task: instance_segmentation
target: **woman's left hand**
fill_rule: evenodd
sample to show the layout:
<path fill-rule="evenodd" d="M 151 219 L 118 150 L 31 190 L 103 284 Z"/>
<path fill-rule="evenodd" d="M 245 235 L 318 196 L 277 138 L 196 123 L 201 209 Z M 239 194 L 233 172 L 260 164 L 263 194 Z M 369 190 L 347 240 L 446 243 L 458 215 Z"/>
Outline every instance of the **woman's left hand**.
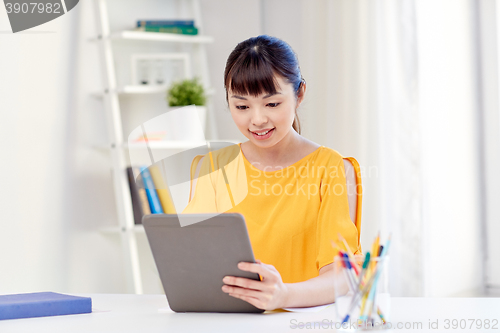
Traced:
<path fill-rule="evenodd" d="M 257 263 L 241 262 L 237 265 L 240 270 L 257 273 L 261 276 L 262 281 L 258 281 L 246 278 L 230 276 L 224 277 L 223 281 L 225 284 L 222 288 L 223 291 L 236 298 L 239 298 L 253 305 L 258 308 L 266 310 L 273 310 L 279 308 L 285 307 L 287 302 L 288 290 L 279 273 L 274 266 L 262 263 L 259 259 Z"/>

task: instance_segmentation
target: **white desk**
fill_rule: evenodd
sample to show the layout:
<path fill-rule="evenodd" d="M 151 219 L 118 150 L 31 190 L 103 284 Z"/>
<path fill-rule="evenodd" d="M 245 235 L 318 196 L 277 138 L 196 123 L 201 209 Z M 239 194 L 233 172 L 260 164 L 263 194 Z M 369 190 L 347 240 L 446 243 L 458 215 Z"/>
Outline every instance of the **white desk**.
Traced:
<path fill-rule="evenodd" d="M 239 333 L 250 332 L 254 333 L 267 332 L 332 332 L 336 329 L 330 325 L 314 329 L 292 328 L 292 323 L 309 322 L 335 321 L 335 310 L 333 306 L 316 313 L 268 312 L 261 314 L 178 313 L 157 311 L 168 306 L 165 296 L 161 295 L 110 295 L 97 294 L 93 295 L 80 295 L 92 297 L 94 313 L 90 314 L 10 320 L 0 321 L 0 333 L 33 332 L 67 333 L 86 332 L 145 332 L 149 333 L 160 332 L 180 332 L 184 333 L 195 332 Z M 394 329 L 390 331 L 409 332 L 447 332 L 455 330 L 445 328 L 445 319 L 487 319 L 500 321 L 500 298 L 392 298 L 392 320 L 393 326 L 398 322 L 407 323 L 422 322 L 422 329 Z M 467 322 L 467 328 L 456 330 L 460 332 L 500 332 L 500 322 L 496 325 L 497 329 L 469 329 L 470 322 Z M 439 329 L 428 329 L 429 320 L 434 322 L 438 319 Z"/>

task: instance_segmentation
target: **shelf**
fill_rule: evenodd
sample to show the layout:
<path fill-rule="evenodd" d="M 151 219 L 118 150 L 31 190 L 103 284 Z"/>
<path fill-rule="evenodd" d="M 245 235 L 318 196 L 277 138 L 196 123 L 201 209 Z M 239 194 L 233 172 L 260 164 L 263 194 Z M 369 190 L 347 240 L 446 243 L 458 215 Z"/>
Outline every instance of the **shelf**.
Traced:
<path fill-rule="evenodd" d="M 166 93 L 168 87 L 164 85 L 149 85 L 151 86 L 145 85 L 127 85 L 117 90 L 118 95 L 119 94 L 153 94 Z"/>
<path fill-rule="evenodd" d="M 110 36 L 111 39 L 128 40 L 138 40 L 151 41 L 168 42 L 191 43 L 211 43 L 214 41 L 213 37 L 208 36 L 196 35 L 188 35 L 165 33 L 152 32 L 136 31 L 119 31 L 121 32 L 112 33 Z"/>
<path fill-rule="evenodd" d="M 126 94 L 166 94 L 168 87 L 164 85 L 126 85 L 116 90 L 116 93 L 121 95 Z M 206 96 L 211 96 L 215 94 L 215 89 L 210 88 L 206 90 Z M 104 94 L 103 92 L 93 92 L 92 95 L 97 98 L 102 98 Z"/>
<path fill-rule="evenodd" d="M 173 149 L 171 150 L 180 149 L 187 149 L 199 147 L 204 146 L 209 142 L 214 143 L 221 142 L 237 144 L 240 142 L 236 140 L 209 140 L 207 141 L 153 141 L 149 143 L 149 147 L 154 150 L 166 149 Z M 130 144 L 126 143 L 120 146 L 123 149 L 144 149 L 145 147 L 143 142 L 138 142 Z M 108 149 L 112 147 L 109 145 L 94 145 L 95 148 L 104 149 Z"/>
<path fill-rule="evenodd" d="M 153 141 L 148 143 L 151 149 L 188 149 L 207 145 L 206 144 L 206 141 Z M 139 142 L 138 143 L 124 144 L 122 148 L 131 149 L 145 149 L 145 142 Z"/>
<path fill-rule="evenodd" d="M 149 143 L 149 147 L 152 149 L 187 149 L 199 147 L 207 145 L 207 142 L 214 143 L 220 142 L 237 144 L 240 142 L 233 140 L 210 140 L 206 141 L 154 141 Z M 123 148 L 130 149 L 144 149 L 144 142 L 138 142 L 140 143 L 124 144 Z"/>
<path fill-rule="evenodd" d="M 127 230 L 127 229 L 116 226 L 111 226 L 107 227 L 103 227 L 99 229 L 102 233 L 109 234 L 115 234 L 128 231 Z M 135 233 L 145 233 L 143 225 L 135 225 L 130 229 L 128 229 L 129 230 Z"/>

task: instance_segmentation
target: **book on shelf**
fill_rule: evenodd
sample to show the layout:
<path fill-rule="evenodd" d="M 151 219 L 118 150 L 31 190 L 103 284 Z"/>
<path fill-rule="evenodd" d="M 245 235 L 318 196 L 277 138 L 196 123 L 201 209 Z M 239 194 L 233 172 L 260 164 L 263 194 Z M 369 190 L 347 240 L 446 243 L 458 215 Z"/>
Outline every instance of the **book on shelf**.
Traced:
<path fill-rule="evenodd" d="M 75 314 L 92 313 L 92 302 L 90 297 L 80 297 L 50 292 L 39 292 L 33 293 L 6 295 L 0 295 L 0 320 L 50 316 Z"/>
<path fill-rule="evenodd" d="M 153 214 L 163 214 L 164 212 L 161 204 L 150 172 L 147 167 L 141 167 L 141 174 L 148 200 L 152 215 Z"/>
<path fill-rule="evenodd" d="M 152 32 L 165 33 L 180 34 L 187 35 L 197 35 L 199 30 L 195 27 L 175 26 L 146 26 L 144 27 L 140 27 L 135 30 L 138 31 Z"/>
<path fill-rule="evenodd" d="M 169 192 L 168 185 L 165 179 L 162 175 L 160 170 L 157 165 L 153 165 L 149 167 L 149 168 L 158 196 L 165 214 L 176 214 L 175 207 L 171 196 Z"/>
<path fill-rule="evenodd" d="M 137 20 L 137 27 L 154 26 L 177 26 L 194 27 L 194 20 Z"/>
<path fill-rule="evenodd" d="M 149 203 L 140 172 L 140 168 L 136 167 L 127 167 L 127 173 L 128 177 L 133 209 L 134 217 L 135 224 L 142 224 L 142 216 L 151 214 Z M 134 176 L 134 173 L 139 175 L 136 180 Z"/>

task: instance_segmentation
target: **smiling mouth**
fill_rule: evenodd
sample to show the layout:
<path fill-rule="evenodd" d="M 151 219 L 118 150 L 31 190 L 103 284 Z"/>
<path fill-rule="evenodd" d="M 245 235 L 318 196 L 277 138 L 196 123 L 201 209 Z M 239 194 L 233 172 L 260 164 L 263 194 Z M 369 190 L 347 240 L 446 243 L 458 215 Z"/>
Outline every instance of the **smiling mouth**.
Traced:
<path fill-rule="evenodd" d="M 270 132 L 270 131 L 274 129 L 275 128 L 272 128 L 265 131 L 261 132 L 253 132 L 251 131 L 252 133 L 257 135 L 259 136 L 263 136 Z"/>

